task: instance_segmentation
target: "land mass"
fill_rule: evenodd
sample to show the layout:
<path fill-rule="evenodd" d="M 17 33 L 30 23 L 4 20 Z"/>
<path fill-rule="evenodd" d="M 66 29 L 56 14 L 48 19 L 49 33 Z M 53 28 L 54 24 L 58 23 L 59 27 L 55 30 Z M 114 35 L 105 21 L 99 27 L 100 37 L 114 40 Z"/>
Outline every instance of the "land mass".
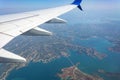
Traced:
<path fill-rule="evenodd" d="M 63 25 L 62 26 L 57 24 L 56 27 L 54 27 L 55 25 L 53 27 L 50 25 L 47 26 L 49 30 L 50 30 L 55 33 L 52 37 L 28 37 L 20 36 L 15 39 L 12 41 L 6 46 L 5 47 L 6 49 L 12 52 L 20 55 L 26 58 L 27 59 L 27 63 L 20 64 L 14 63 L 16 64 L 1 64 L 0 67 L 0 80 L 5 80 L 5 79 L 9 74 L 12 70 L 16 68 L 17 69 L 21 68 L 25 66 L 28 66 L 26 65 L 30 63 L 28 62 L 40 62 L 47 63 L 55 59 L 59 58 L 63 56 L 70 56 L 69 54 L 67 55 L 63 53 L 69 53 L 69 50 L 73 50 L 77 52 L 75 53 L 81 54 L 85 54 L 93 58 L 97 58 L 101 60 L 107 56 L 105 53 L 101 53 L 96 50 L 93 48 L 86 47 L 82 46 L 79 44 L 74 43 L 75 40 L 82 39 L 87 39 L 93 36 L 101 37 L 106 39 L 109 40 L 113 40 L 117 39 L 115 42 L 119 40 L 120 40 L 119 27 L 119 25 L 111 24 L 78 24 L 77 26 L 77 24 L 70 27 Z M 116 50 L 119 51 L 119 47 L 117 46 L 116 45 Z M 116 30 L 114 27 L 112 26 L 116 26 Z M 51 27 L 48 27 L 49 26 Z M 115 35 L 117 36 L 114 36 Z"/>
<path fill-rule="evenodd" d="M 70 56 L 69 51 L 69 50 L 73 50 L 80 54 L 85 54 L 93 58 L 97 58 L 101 60 L 102 59 L 106 57 L 106 55 L 102 53 L 97 52 L 95 49 L 91 48 L 87 48 L 79 45 L 73 44 L 69 41 L 65 39 L 59 38 L 61 37 L 53 36 L 48 38 L 46 37 L 45 36 L 42 42 L 41 39 L 43 37 L 28 37 L 26 38 L 22 36 L 20 37 L 24 40 L 21 40 L 21 42 L 19 42 L 19 38 L 17 38 L 17 39 L 6 46 L 6 50 L 7 49 L 12 52 L 15 53 L 16 53 L 26 58 L 27 59 L 27 63 L 19 64 L 21 63 L 16 64 L 18 63 L 12 64 L 2 64 L 0 70 L 0 79 L 5 80 L 5 79 L 13 69 L 17 69 L 21 68 L 25 66 L 28 66 L 26 65 L 30 63 L 28 62 L 40 62 L 47 63 L 58 58 L 65 56 Z M 68 55 L 64 54 L 67 53 L 68 53 Z M 33 40 L 36 39 L 38 40 Z M 13 47 L 8 47 L 11 46 Z M 28 40 L 29 38 L 29 42 Z"/>
<path fill-rule="evenodd" d="M 62 73 L 58 73 L 58 75 L 61 79 L 62 80 L 104 80 L 98 76 L 95 76 L 89 75 L 79 70 L 77 66 L 70 66 L 72 67 L 64 68 L 60 71 L 62 71 Z"/>
<path fill-rule="evenodd" d="M 120 51 L 120 41 L 115 40 L 113 41 L 112 41 L 114 45 L 115 46 L 110 47 L 109 49 L 110 51 L 119 53 Z"/>
<path fill-rule="evenodd" d="M 98 72 L 106 76 L 111 78 L 115 78 L 115 80 L 120 80 L 120 72 L 110 72 L 100 69 L 99 68 Z"/>

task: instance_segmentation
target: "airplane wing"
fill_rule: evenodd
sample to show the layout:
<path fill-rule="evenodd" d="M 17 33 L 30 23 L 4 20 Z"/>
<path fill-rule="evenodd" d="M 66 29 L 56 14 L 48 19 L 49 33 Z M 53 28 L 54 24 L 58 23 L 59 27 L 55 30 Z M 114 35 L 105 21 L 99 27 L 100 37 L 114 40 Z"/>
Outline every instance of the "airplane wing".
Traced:
<path fill-rule="evenodd" d="M 81 10 L 83 9 L 81 8 L 80 4 L 82 0 L 75 0 L 72 4 L 64 6 L 48 9 L 43 10 L 39 10 L 35 11 L 27 12 L 16 14 L 4 15 L 0 16 L 0 62 L 26 62 L 26 59 L 22 57 L 12 53 L 13 52 L 6 51 L 8 50 L 3 49 L 4 46 L 14 38 L 17 36 L 22 34 L 23 35 L 40 36 L 45 36 L 52 35 L 52 33 L 46 30 L 39 28 L 38 26 L 42 24 L 47 22 L 48 23 L 61 22 L 59 23 L 64 22 L 66 21 L 57 17 L 77 7 Z"/>

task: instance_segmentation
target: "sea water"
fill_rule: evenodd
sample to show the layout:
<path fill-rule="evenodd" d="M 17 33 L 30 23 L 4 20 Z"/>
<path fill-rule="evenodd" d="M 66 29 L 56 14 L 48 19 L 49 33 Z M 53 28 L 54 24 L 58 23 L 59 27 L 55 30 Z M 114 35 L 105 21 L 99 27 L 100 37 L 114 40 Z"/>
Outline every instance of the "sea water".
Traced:
<path fill-rule="evenodd" d="M 88 56 L 87 55 L 83 53 L 83 54 L 78 53 L 73 50 L 72 51 L 71 49 L 69 54 L 72 55 L 68 58 L 75 64 L 79 62 L 80 62 L 79 66 L 78 66 L 80 70 L 88 74 L 92 74 L 90 75 L 97 74 L 102 76 L 100 77 L 102 77 L 106 80 L 117 80 L 114 78 L 108 77 L 100 74 L 99 72 L 98 74 L 98 70 L 100 69 L 110 72 L 120 72 L 120 62 L 118 61 L 120 61 L 119 57 L 120 59 L 120 54 L 111 52 L 107 49 L 112 46 L 112 45 L 113 44 L 108 41 L 102 38 L 95 37 L 97 38 L 91 38 L 84 40 L 80 40 L 80 39 L 75 41 L 75 43 L 79 44 L 86 47 L 91 47 L 95 49 L 101 53 L 103 53 L 107 54 L 107 57 L 102 60 L 99 60 L 99 59 Z M 68 59 L 64 57 L 60 57 L 62 58 L 57 59 L 46 64 L 38 62 L 39 63 L 32 63 L 32 62 L 27 66 L 18 70 L 15 70 L 11 71 L 7 78 L 7 80 L 60 80 L 60 79 L 57 75 L 57 73 L 60 73 L 62 68 L 64 68 L 72 66 L 72 65 L 68 60 Z"/>

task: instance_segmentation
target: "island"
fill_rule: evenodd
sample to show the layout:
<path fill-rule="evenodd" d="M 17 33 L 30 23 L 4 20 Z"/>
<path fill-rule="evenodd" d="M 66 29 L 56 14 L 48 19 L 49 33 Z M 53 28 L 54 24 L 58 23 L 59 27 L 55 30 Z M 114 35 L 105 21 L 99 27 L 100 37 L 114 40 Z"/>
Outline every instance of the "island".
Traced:
<path fill-rule="evenodd" d="M 104 80 L 104 79 L 98 76 L 95 76 L 89 75 L 79 70 L 77 66 L 76 65 L 66 68 L 64 68 L 60 71 L 63 73 L 59 73 L 57 74 L 61 79 L 62 80 Z"/>
<path fill-rule="evenodd" d="M 120 80 L 120 72 L 114 72 L 106 71 L 102 69 L 99 69 L 98 72 L 110 78 L 115 78 L 115 80 Z"/>
<path fill-rule="evenodd" d="M 114 41 L 114 44 L 116 44 L 108 49 L 113 52 L 120 53 L 120 41 Z"/>

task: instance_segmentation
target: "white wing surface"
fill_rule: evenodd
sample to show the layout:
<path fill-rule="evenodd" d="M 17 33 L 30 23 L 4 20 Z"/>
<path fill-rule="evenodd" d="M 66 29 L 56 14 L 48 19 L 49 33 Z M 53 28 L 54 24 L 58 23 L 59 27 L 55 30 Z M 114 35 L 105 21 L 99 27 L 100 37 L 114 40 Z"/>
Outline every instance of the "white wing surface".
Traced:
<path fill-rule="evenodd" d="M 60 20 L 60 19 L 56 18 L 59 16 L 77 7 L 82 10 L 82 7 L 81 9 L 80 4 L 81 0 L 75 0 L 72 4 L 68 5 L 55 8 L 47 9 L 43 10 L 39 10 L 35 11 L 27 12 L 16 14 L 4 15 L 0 16 L 0 62 L 24 62 L 26 61 L 25 58 L 19 56 L 8 51 L 7 51 L 4 49 L 3 48 L 6 44 L 14 38 L 19 35 L 24 34 L 27 32 L 28 33 L 32 33 L 34 35 L 40 36 L 41 34 L 44 35 L 44 34 L 46 35 L 50 35 L 52 34 L 48 31 L 44 30 L 40 28 L 39 30 L 38 27 L 38 26 L 49 21 L 53 19 Z"/>

